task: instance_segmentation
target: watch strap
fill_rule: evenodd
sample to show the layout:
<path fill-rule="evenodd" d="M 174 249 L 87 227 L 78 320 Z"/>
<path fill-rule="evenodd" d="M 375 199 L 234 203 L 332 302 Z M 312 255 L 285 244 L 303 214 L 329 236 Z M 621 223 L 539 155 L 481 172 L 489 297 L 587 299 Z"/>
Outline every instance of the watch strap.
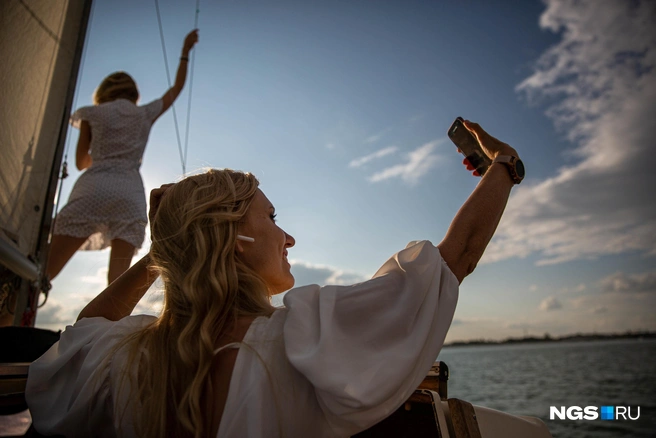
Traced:
<path fill-rule="evenodd" d="M 501 163 L 505 164 L 507 168 L 514 183 L 517 184 L 521 183 L 523 176 L 519 175 L 516 169 L 516 161 L 520 159 L 516 156 L 508 155 L 498 155 L 491 163 Z"/>
<path fill-rule="evenodd" d="M 515 159 L 518 158 L 510 155 L 499 155 L 491 162 L 496 163 L 511 163 Z"/>

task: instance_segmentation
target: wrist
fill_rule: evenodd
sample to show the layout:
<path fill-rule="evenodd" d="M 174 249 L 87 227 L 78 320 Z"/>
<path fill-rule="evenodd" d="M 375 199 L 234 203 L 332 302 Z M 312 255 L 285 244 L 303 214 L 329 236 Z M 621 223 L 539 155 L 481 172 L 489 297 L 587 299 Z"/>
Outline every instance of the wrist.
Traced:
<path fill-rule="evenodd" d="M 512 180 L 514 184 L 519 184 L 524 179 L 525 175 L 525 168 L 522 160 L 517 157 L 517 155 L 498 155 L 492 162 L 491 167 L 495 164 L 503 165 L 508 171 L 508 173 Z"/>
<path fill-rule="evenodd" d="M 496 151 L 495 150 L 494 156 L 490 158 L 493 160 L 500 156 L 504 156 L 506 155 L 510 156 L 519 157 L 519 156 L 516 150 L 510 146 L 506 145 L 505 146 Z"/>

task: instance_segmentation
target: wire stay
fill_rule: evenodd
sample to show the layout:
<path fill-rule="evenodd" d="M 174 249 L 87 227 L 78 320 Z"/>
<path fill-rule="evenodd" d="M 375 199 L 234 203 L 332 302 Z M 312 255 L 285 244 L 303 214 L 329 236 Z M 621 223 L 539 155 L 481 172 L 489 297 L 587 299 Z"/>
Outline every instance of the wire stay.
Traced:
<path fill-rule="evenodd" d="M 184 159 L 185 167 L 187 162 L 188 142 L 189 138 L 190 126 L 191 104 L 192 100 L 193 80 L 194 76 L 195 54 L 196 50 L 193 50 L 191 54 L 191 62 L 189 82 L 189 88 L 188 103 L 187 114 L 186 127 L 185 138 L 184 155 Z M 200 0 L 197 0 L 195 14 L 194 29 L 198 29 L 198 22 L 200 10 L 199 8 Z"/>
<path fill-rule="evenodd" d="M 160 13 L 159 4 L 158 0 L 155 0 L 156 13 L 157 17 L 164 60 L 167 79 L 169 89 L 171 86 L 171 81 L 165 44 L 163 29 Z M 172 111 L 174 120 L 174 124 L 180 157 L 182 169 L 183 177 L 186 173 L 185 158 L 183 154 L 182 146 L 180 136 L 177 119 L 177 115 L 175 109 L 175 101 L 172 104 Z"/>

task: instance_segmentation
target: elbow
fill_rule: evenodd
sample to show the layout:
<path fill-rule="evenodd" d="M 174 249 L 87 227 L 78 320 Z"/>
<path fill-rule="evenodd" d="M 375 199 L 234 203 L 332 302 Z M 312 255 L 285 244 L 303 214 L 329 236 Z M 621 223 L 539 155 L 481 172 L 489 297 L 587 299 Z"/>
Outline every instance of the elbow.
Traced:
<path fill-rule="evenodd" d="M 172 101 L 174 101 L 177 99 L 181 92 L 184 87 L 184 81 L 181 83 L 177 83 L 171 88 L 172 92 Z"/>
<path fill-rule="evenodd" d="M 186 80 L 187 79 L 183 78 L 177 77 L 173 85 L 171 87 L 169 91 L 170 93 L 174 99 L 179 95 L 184 87 Z"/>
<path fill-rule="evenodd" d="M 476 245 L 465 244 L 463 245 L 454 244 L 452 240 L 447 243 L 443 242 L 438 245 L 441 255 L 451 271 L 458 280 L 459 283 L 474 271 L 482 255 L 482 251 L 480 251 Z"/>
<path fill-rule="evenodd" d="M 474 272 L 474 271 L 477 266 L 480 256 L 475 255 L 470 253 L 464 253 L 458 260 L 454 265 L 452 271 L 460 283 L 469 275 Z"/>
<path fill-rule="evenodd" d="M 465 272 L 463 278 L 463 279 L 472 273 L 473 273 L 477 265 L 477 262 L 475 261 L 469 261 L 471 262 L 467 262 L 465 266 Z"/>
<path fill-rule="evenodd" d="M 463 253 L 462 258 L 462 265 L 465 272 L 465 276 L 470 275 L 475 269 L 482 256 L 482 251 L 478 250 L 478 246 L 473 248 L 469 248 Z"/>
<path fill-rule="evenodd" d="M 92 160 L 90 156 L 85 157 L 85 158 L 76 160 L 76 166 L 79 171 L 85 170 L 87 168 L 91 166 L 92 162 Z"/>

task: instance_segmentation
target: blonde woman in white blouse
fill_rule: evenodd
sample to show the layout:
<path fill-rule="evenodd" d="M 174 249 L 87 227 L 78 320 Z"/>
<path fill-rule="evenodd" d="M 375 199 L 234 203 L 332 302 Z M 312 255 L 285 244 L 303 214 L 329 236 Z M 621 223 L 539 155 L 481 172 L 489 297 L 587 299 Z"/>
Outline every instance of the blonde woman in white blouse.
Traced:
<path fill-rule="evenodd" d="M 151 251 L 83 309 L 76 324 L 63 331 L 60 341 L 30 367 L 26 396 L 37 432 L 75 437 L 347 437 L 375 425 L 401 405 L 423 379 L 440 351 L 455 310 L 459 284 L 476 266 L 502 215 L 513 181 L 505 164 L 493 164 L 455 217 L 443 241 L 434 247 L 429 241 L 413 242 L 386 261 L 370 281 L 351 286 L 302 286 L 286 293 L 283 308 L 271 307 L 270 297 L 295 285 L 286 256 L 295 239 L 276 225 L 274 208 L 251 174 L 216 169 L 151 192 Z M 158 274 L 164 282 L 164 305 L 160 316 L 128 316 Z M 464 125 L 476 135 L 491 159 L 501 155 L 517 156 L 516 150 L 490 136 L 475 123 Z"/>

